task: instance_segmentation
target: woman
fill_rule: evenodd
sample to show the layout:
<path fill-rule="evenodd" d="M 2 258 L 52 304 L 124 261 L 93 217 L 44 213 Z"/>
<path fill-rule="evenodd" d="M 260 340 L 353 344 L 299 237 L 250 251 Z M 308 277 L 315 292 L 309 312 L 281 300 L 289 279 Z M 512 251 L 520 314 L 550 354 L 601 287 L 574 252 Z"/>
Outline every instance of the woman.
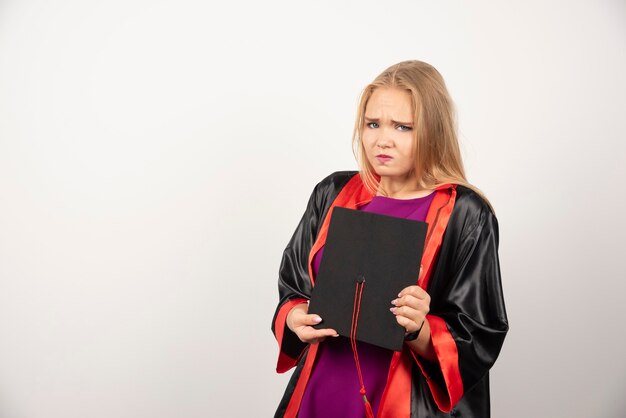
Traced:
<path fill-rule="evenodd" d="M 458 144 L 453 106 L 442 77 L 432 66 L 420 61 L 405 61 L 392 66 L 379 75 L 362 93 L 354 131 L 353 144 L 360 170 L 336 172 L 323 179 L 314 189 L 304 214 L 283 255 L 279 276 L 280 299 L 272 325 L 280 349 L 277 371 L 282 373 L 296 366 L 275 417 L 324 418 L 373 416 L 387 418 L 448 417 L 490 417 L 488 372 L 499 354 L 508 326 L 501 284 L 498 256 L 498 224 L 492 208 L 483 194 L 466 180 Z M 406 331 L 407 337 L 402 352 L 395 352 L 362 343 L 357 345 L 364 382 L 360 384 L 348 339 L 337 335 L 336 330 L 312 328 L 322 319 L 308 312 L 308 302 L 322 254 L 332 210 L 337 206 L 428 222 L 428 230 L 418 283 L 402 290 L 397 298 L 390 302 L 390 313 Z"/>

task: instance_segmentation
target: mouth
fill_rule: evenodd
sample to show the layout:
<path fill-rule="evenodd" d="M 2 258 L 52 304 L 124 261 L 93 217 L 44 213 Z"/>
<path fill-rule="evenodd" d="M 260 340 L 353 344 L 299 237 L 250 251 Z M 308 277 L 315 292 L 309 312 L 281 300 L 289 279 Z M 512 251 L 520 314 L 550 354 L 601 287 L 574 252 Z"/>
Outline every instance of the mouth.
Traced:
<path fill-rule="evenodd" d="M 389 161 L 393 159 L 394 158 L 388 155 L 382 154 L 378 154 L 380 155 L 376 155 L 376 159 L 380 162 L 383 163 Z"/>

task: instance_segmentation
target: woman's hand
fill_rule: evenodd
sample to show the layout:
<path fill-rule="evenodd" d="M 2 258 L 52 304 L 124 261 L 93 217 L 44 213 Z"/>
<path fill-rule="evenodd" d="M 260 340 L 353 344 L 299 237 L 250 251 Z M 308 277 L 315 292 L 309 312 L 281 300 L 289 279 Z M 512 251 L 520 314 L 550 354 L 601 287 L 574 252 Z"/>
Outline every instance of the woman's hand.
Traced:
<path fill-rule="evenodd" d="M 396 315 L 396 319 L 399 324 L 406 329 L 407 333 L 414 332 L 421 328 L 429 311 L 430 297 L 427 292 L 418 286 L 414 285 L 405 288 L 399 293 L 398 298 L 391 302 L 394 307 L 390 308 L 391 312 Z"/>
<path fill-rule="evenodd" d="M 320 323 L 322 319 L 317 314 L 308 314 L 308 304 L 298 304 L 288 313 L 286 320 L 286 324 L 290 330 L 294 332 L 301 341 L 312 344 L 323 341 L 326 337 L 333 336 L 339 336 L 335 330 L 329 328 L 323 329 L 316 329 L 311 326 Z"/>
<path fill-rule="evenodd" d="M 397 322 L 409 333 L 420 330 L 417 339 L 407 342 L 411 349 L 427 359 L 433 361 L 437 359 L 432 342 L 430 332 L 430 327 L 426 317 L 429 311 L 430 303 L 430 297 L 428 293 L 418 286 L 414 285 L 405 288 L 400 292 L 398 298 L 390 302 L 395 306 L 389 309 L 396 317 Z"/>

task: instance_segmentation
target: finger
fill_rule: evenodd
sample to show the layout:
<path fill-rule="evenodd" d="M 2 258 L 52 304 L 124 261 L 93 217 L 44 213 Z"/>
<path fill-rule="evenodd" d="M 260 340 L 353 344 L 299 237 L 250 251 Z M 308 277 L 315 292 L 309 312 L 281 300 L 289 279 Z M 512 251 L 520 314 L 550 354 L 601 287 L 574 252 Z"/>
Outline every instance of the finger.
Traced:
<path fill-rule="evenodd" d="M 425 317 L 428 313 L 428 310 L 419 310 L 411 308 L 407 306 L 400 307 L 394 307 L 389 310 L 396 316 L 402 316 L 407 318 L 417 323 L 421 323 L 421 322 Z"/>
<path fill-rule="evenodd" d="M 313 339 L 313 340 L 309 342 L 314 343 L 318 343 L 323 341 L 327 338 L 330 337 L 337 337 L 340 335 L 336 333 L 333 334 L 328 336 L 325 336 Z M 334 330 L 333 331 L 334 333 Z"/>
<path fill-rule="evenodd" d="M 322 323 L 322 319 L 319 315 L 315 314 L 307 314 L 305 318 L 305 321 L 306 325 L 315 325 L 320 323 L 321 321 Z"/>
<path fill-rule="evenodd" d="M 327 328 L 318 330 L 313 328 L 309 326 L 304 326 L 298 330 L 298 336 L 302 341 L 307 342 L 314 342 L 319 339 L 327 337 L 338 336 L 337 332 L 333 329 Z"/>
<path fill-rule="evenodd" d="M 402 297 L 406 295 L 411 295 L 419 299 L 423 299 L 430 300 L 430 297 L 428 293 L 423 289 L 418 286 L 414 285 L 404 288 L 398 295 L 398 297 Z"/>
<path fill-rule="evenodd" d="M 421 321 L 429 312 L 429 306 L 421 306 L 417 309 L 407 306 L 404 306 L 396 308 L 401 310 L 397 313 L 410 318 L 416 320 L 416 322 Z"/>
<path fill-rule="evenodd" d="M 410 294 L 414 296 L 419 298 L 423 298 L 427 295 L 428 295 L 426 291 L 420 287 L 416 285 L 412 285 L 405 288 L 399 293 L 399 297 L 401 297 L 407 294 Z"/>
<path fill-rule="evenodd" d="M 414 321 L 406 317 L 399 315 L 396 318 L 397 323 L 404 328 L 409 333 L 417 331 L 419 328 L 419 324 L 418 324 Z"/>
<path fill-rule="evenodd" d="M 317 330 L 319 331 L 325 331 L 324 334 L 325 337 L 338 337 L 339 335 L 336 330 L 329 328 L 321 330 Z"/>
<path fill-rule="evenodd" d="M 337 335 L 336 330 L 328 328 L 320 329 L 316 329 L 310 326 L 303 326 L 298 330 L 300 335 L 309 338 L 318 338 L 324 336 L 332 336 Z"/>
<path fill-rule="evenodd" d="M 411 307 L 415 309 L 419 309 L 422 307 L 426 307 L 429 305 L 425 299 L 420 299 L 412 295 L 408 294 L 400 298 L 392 300 L 391 304 L 398 307 L 403 306 L 407 306 Z"/>
<path fill-rule="evenodd" d="M 299 316 L 298 318 L 294 318 L 295 325 L 298 326 L 311 326 L 319 324 L 322 320 L 320 316 L 316 314 L 307 314 Z"/>

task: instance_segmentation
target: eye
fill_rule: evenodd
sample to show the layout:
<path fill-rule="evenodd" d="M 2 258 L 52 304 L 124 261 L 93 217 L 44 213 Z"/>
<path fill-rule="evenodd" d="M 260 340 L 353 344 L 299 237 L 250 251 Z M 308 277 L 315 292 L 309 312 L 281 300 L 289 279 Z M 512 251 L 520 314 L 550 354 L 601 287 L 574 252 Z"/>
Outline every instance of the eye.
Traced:
<path fill-rule="evenodd" d="M 412 129 L 411 127 L 404 125 L 398 125 L 397 129 L 404 132 L 411 131 Z"/>
<path fill-rule="evenodd" d="M 366 125 L 369 129 L 370 128 L 374 129 L 379 127 L 378 123 L 374 122 L 369 122 L 371 123 L 366 123 Z"/>

